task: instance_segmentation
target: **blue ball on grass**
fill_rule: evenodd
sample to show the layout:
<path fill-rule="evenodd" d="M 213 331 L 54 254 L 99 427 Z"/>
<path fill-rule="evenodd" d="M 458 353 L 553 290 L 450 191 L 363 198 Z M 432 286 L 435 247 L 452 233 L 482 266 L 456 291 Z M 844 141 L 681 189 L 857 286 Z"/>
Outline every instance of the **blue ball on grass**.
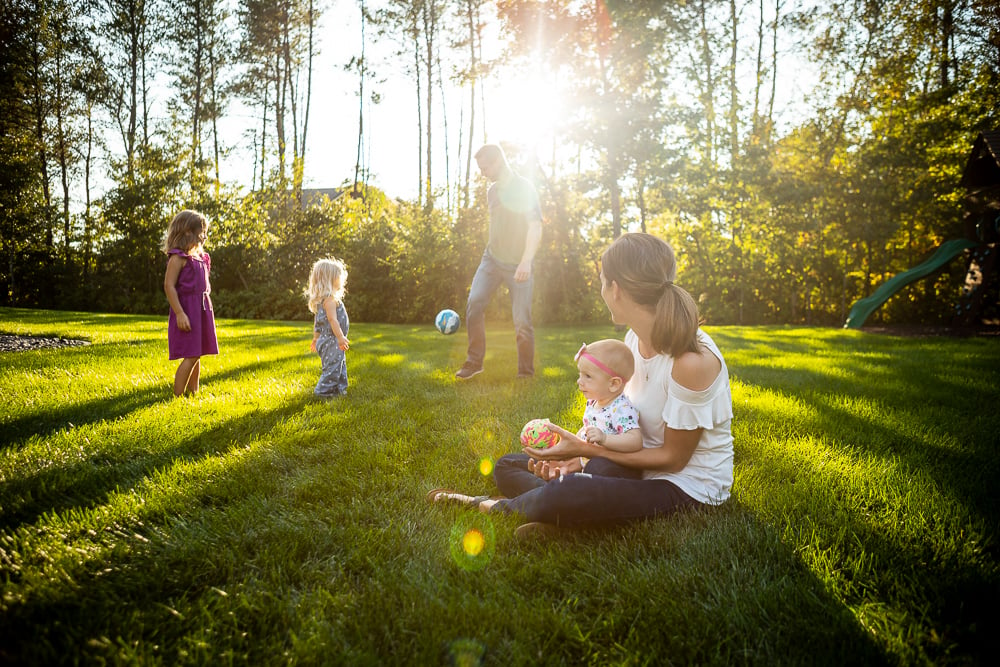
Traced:
<path fill-rule="evenodd" d="M 456 311 L 449 309 L 444 309 L 439 312 L 435 319 L 435 327 L 443 334 L 448 335 L 453 333 L 459 329 L 460 323 L 460 317 Z"/>

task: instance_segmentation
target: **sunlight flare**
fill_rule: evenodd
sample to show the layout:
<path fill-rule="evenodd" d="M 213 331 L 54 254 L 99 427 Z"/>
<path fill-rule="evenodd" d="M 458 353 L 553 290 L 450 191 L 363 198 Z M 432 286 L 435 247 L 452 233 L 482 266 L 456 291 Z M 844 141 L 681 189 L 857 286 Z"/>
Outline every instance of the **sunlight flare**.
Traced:
<path fill-rule="evenodd" d="M 479 471 L 484 477 L 488 477 L 492 474 L 494 467 L 494 463 L 490 457 L 483 457 L 479 462 Z"/>
<path fill-rule="evenodd" d="M 462 515 L 452 527 L 450 535 L 450 549 L 453 560 L 461 568 L 469 572 L 482 570 L 492 559 L 494 554 L 496 543 L 494 526 L 487 515 L 477 513 Z"/>
<path fill-rule="evenodd" d="M 514 77 L 498 83 L 487 107 L 487 117 L 490 140 L 515 143 L 530 149 L 538 149 L 551 139 L 557 126 L 564 120 L 565 105 L 556 82 L 538 72 L 523 71 Z"/>
<path fill-rule="evenodd" d="M 479 555 L 482 551 L 485 545 L 485 540 L 481 531 L 477 529 L 470 529 L 464 534 L 462 541 L 462 547 L 466 554 L 474 557 Z"/>

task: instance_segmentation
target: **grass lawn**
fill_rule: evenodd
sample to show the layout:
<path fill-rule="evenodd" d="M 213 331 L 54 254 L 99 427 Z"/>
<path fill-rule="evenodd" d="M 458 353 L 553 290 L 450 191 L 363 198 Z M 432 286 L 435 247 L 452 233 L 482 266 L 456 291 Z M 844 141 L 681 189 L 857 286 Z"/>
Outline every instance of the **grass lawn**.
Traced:
<path fill-rule="evenodd" d="M 464 358 L 465 334 L 443 337 L 430 326 L 352 324 L 349 396 L 329 403 L 311 399 L 320 361 L 308 352 L 310 324 L 220 320 L 220 356 L 203 359 L 201 393 L 174 401 L 164 318 L 0 309 L 0 332 L 86 338 L 91 346 L 0 354 L 0 664 L 549 664 L 974 664 L 990 662 L 1000 652 L 998 542 L 1000 490 L 1000 339 L 897 338 L 835 329 L 771 327 L 708 327 L 731 367 L 737 476 L 731 501 L 720 508 L 534 543 L 515 542 L 516 519 L 426 505 L 423 494 L 437 485 L 489 494 L 491 461 L 515 448 L 517 432 L 528 418 L 547 417 L 575 429 L 583 412 L 572 358 L 581 342 L 618 335 L 611 326 L 539 329 L 536 379 L 518 382 L 512 330 L 491 327 L 485 373 L 461 385 L 452 376 Z"/>

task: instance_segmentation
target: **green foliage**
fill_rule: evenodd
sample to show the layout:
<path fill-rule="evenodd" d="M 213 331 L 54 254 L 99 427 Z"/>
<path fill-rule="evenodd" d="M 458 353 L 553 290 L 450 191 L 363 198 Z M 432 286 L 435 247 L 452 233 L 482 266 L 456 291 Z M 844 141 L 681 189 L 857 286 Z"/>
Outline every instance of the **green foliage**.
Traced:
<path fill-rule="evenodd" d="M 212 239 L 214 305 L 220 315 L 253 318 L 309 319 L 303 295 L 313 261 L 334 255 L 346 261 L 349 276 L 346 302 L 352 320 L 390 322 L 427 322 L 445 306 L 463 312 L 468 287 L 482 255 L 488 225 L 483 201 L 461 212 L 453 224 L 440 212 L 407 202 L 390 202 L 378 191 L 370 188 L 362 199 L 347 195 L 304 209 L 275 195 L 251 195 L 242 201 L 246 218 L 232 217 L 212 226 L 223 230 Z M 603 248 L 588 248 L 572 235 L 572 224 L 560 216 L 549 222 L 543 248 L 536 263 L 536 319 L 540 322 L 572 322 L 598 315 L 596 253 Z M 503 295 L 493 301 L 490 318 L 509 321 L 509 303 Z"/>
<path fill-rule="evenodd" d="M 136 181 L 130 182 L 126 171 L 119 187 L 108 193 L 103 202 L 103 215 L 109 227 L 114 230 L 101 253 L 104 258 L 97 278 L 97 293 L 103 296 L 93 305 L 117 312 L 150 313 L 154 304 L 161 303 L 163 278 L 166 262 L 161 246 L 168 225 L 173 216 L 185 207 L 183 194 L 184 172 L 179 162 L 160 148 L 140 148 L 133 171 Z"/>
<path fill-rule="evenodd" d="M 368 17 L 382 40 L 440 55 L 439 70 L 456 72 L 475 91 L 483 76 L 525 71 L 563 97 L 564 110 L 553 128 L 551 163 L 541 164 L 534 148 L 504 144 L 517 168 L 538 185 L 547 223 L 535 272 L 538 322 L 598 322 L 605 317 L 594 288 L 599 252 L 622 231 L 652 230 L 675 243 L 681 263 L 680 283 L 696 295 L 707 322 L 842 325 L 852 303 L 929 255 L 942 241 L 962 235 L 967 202 L 959 178 L 977 133 L 998 128 L 1000 103 L 996 14 L 990 3 L 872 2 L 799 5 L 707 2 L 501 3 L 496 8 L 507 50 L 498 62 L 477 62 L 474 34 L 485 28 L 478 1 L 464 4 L 461 21 L 438 6 L 395 2 Z M 483 182 L 463 210 L 433 210 L 431 191 L 414 202 L 390 201 L 374 188 L 322 204 L 302 200 L 306 142 L 306 70 L 323 41 L 311 31 L 317 8 L 309 3 L 241 2 L 232 18 L 227 3 L 29 3 L 13 0 L 0 9 L 0 304 L 163 313 L 161 233 L 179 207 L 199 208 L 209 216 L 214 289 L 224 316 L 307 318 L 300 295 L 311 262 L 327 254 L 342 256 L 351 268 L 349 295 L 352 315 L 368 321 L 417 322 L 446 305 L 461 311 L 486 236 Z M 939 274 L 909 286 L 875 314 L 875 323 L 948 322 L 967 268 L 957 260 Z M 256 109 L 263 123 L 253 134 L 253 192 L 216 182 L 219 155 L 226 154 L 214 131 L 237 100 Z M 792 82 L 803 87 L 797 118 L 783 117 L 773 98 Z M 378 98 L 377 66 L 357 56 L 352 63 Z M 796 59 L 806 59 L 819 78 L 811 90 Z M 491 304 L 490 318 L 509 318 L 503 295 Z M 109 125 L 116 136 L 103 142 L 92 132 Z M 444 118 L 432 102 L 420 118 Z M 98 180 L 112 183 L 99 197 L 90 191 Z M 161 101 L 150 82 L 167 82 Z M 476 121 L 494 109 L 474 109 Z"/>
<path fill-rule="evenodd" d="M 698 664 L 984 664 L 1000 649 L 991 628 L 999 589 L 997 403 L 1000 398 L 1000 348 L 991 339 L 899 338 L 828 329 L 780 327 L 711 327 L 730 368 L 734 400 L 735 480 L 732 499 L 723 507 L 606 530 L 573 532 L 549 542 L 521 543 L 513 537 L 518 519 L 425 505 L 425 491 L 441 485 L 481 494 L 495 491 L 481 466 L 512 450 L 521 424 L 542 415 L 570 427 L 583 414 L 571 357 L 581 341 L 616 335 L 610 326 L 539 329 L 537 379 L 515 382 L 516 357 L 510 328 L 491 328 L 486 372 L 461 385 L 451 375 L 464 358 L 464 342 L 424 326 L 353 323 L 348 361 L 352 382 L 348 397 L 332 402 L 311 400 L 320 362 L 308 351 L 308 323 L 220 320 L 220 356 L 204 358 L 200 394 L 172 400 L 163 318 L 0 308 L 5 332 L 87 338 L 90 346 L 0 354 L 4 409 L 0 424 L 0 656 L 14 664 L 94 663 L 243 664 L 447 664 L 468 655 L 486 665 L 536 664 Z M 489 540 L 479 557 L 455 558 L 464 531 L 475 528 Z"/>

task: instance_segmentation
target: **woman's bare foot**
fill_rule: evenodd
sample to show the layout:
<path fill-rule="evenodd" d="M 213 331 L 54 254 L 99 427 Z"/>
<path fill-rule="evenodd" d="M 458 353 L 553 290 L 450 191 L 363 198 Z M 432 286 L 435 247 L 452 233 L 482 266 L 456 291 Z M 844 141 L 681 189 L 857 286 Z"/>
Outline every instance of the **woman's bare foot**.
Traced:
<path fill-rule="evenodd" d="M 499 499 L 486 496 L 472 496 L 464 494 L 448 489 L 434 489 L 427 494 L 427 499 L 431 504 L 444 503 L 451 504 L 451 503 L 463 505 L 469 507 L 477 507 L 482 513 L 487 513 Z"/>
<path fill-rule="evenodd" d="M 481 501 L 478 505 L 479 511 L 487 514 L 498 501 L 497 499 L 486 499 L 488 500 Z"/>

